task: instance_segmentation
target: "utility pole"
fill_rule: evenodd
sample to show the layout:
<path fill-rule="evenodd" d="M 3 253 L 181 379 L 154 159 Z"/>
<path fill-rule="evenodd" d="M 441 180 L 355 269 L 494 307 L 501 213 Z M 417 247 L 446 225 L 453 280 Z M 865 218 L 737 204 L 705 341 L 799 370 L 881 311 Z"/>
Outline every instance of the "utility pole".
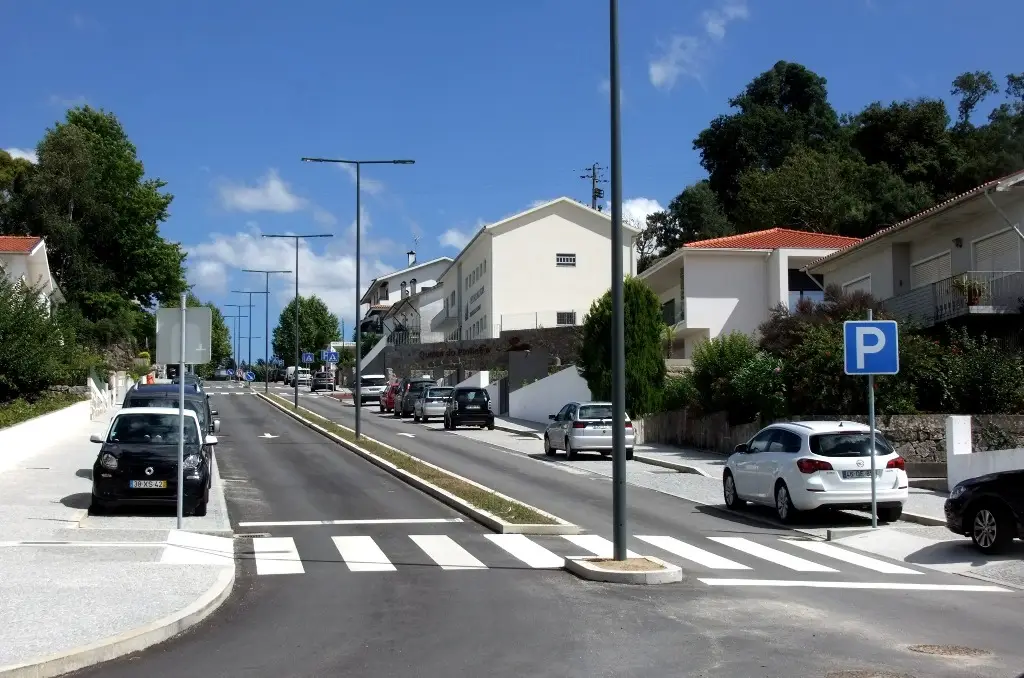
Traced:
<path fill-rule="evenodd" d="M 597 162 L 592 165 L 584 170 L 580 177 L 582 179 L 590 179 L 591 183 L 591 208 L 602 212 L 602 206 L 599 205 L 598 200 L 604 197 L 604 191 L 597 184 L 609 182 L 603 177 L 602 173 L 606 168 L 601 167 Z"/>

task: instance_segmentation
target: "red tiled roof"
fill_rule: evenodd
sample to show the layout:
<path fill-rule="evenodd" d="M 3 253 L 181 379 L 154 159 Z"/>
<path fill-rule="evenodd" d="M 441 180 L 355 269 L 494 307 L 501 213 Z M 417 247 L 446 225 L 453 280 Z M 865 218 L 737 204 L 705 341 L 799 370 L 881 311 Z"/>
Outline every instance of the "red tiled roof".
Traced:
<path fill-rule="evenodd" d="M 0 253 L 7 254 L 29 254 L 43 239 L 37 236 L 0 236 Z"/>
<path fill-rule="evenodd" d="M 860 241 L 856 238 L 779 228 L 764 230 L 687 243 L 683 247 L 690 248 L 749 249 L 768 250 L 783 248 L 818 249 L 846 248 Z"/>

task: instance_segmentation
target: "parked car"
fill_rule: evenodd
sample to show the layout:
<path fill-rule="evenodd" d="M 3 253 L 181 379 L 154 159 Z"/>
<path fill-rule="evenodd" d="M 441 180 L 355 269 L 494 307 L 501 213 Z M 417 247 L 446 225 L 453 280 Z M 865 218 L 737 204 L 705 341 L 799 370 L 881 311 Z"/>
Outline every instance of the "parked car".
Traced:
<path fill-rule="evenodd" d="M 388 376 L 381 374 L 365 374 L 361 376 L 359 386 L 361 404 L 370 401 L 378 401 L 386 389 L 388 384 Z M 353 390 L 353 395 L 355 398 L 355 390 Z"/>
<path fill-rule="evenodd" d="M 395 396 L 399 390 L 400 380 L 392 380 L 381 395 L 379 400 L 380 412 L 384 413 L 393 411 L 395 407 Z"/>
<path fill-rule="evenodd" d="M 971 537 L 976 547 L 984 553 L 993 554 L 1004 551 L 1015 538 L 1024 539 L 1024 470 L 1011 470 L 984 475 L 958 483 L 951 491 L 945 503 L 946 526 L 951 532 Z"/>
<path fill-rule="evenodd" d="M 335 390 L 334 380 L 332 376 L 329 372 L 317 372 L 312 377 L 310 384 L 310 392 L 316 392 L 321 389 L 333 391 Z"/>
<path fill-rule="evenodd" d="M 402 380 L 395 396 L 395 401 L 394 416 L 398 417 L 412 416 L 415 399 L 421 389 L 436 385 L 436 380 L 428 376 L 422 377 L 407 377 Z"/>
<path fill-rule="evenodd" d="M 613 438 L 613 423 L 612 404 L 608 402 L 573 402 L 565 405 L 558 413 L 549 415 L 549 423 L 544 435 L 544 448 L 546 455 L 552 456 L 560 449 L 565 451 L 568 459 L 575 459 L 580 451 L 595 451 L 605 456 L 612 454 Z M 634 453 L 635 435 L 632 423 L 627 414 L 625 424 L 625 437 L 626 459 L 632 461 Z"/>
<path fill-rule="evenodd" d="M 447 400 L 444 415 L 444 429 L 453 430 L 462 425 L 475 425 L 481 428 L 485 426 L 490 430 L 494 430 L 495 426 L 494 416 L 489 395 L 486 389 L 477 387 L 455 387 Z"/>
<path fill-rule="evenodd" d="M 180 385 L 172 384 L 133 385 L 126 395 L 123 404 L 123 408 L 178 408 Z M 186 383 L 185 396 L 185 409 L 195 412 L 198 417 L 203 430 L 216 435 L 220 430 L 220 421 L 217 417 L 219 412 L 211 408 L 209 394 L 199 391 L 197 386 Z"/>
<path fill-rule="evenodd" d="M 447 401 L 454 391 L 454 387 L 438 387 L 434 386 L 423 389 L 420 396 L 414 402 L 414 421 L 419 422 L 419 421 L 428 422 L 431 417 L 443 417 L 445 413 Z"/>
<path fill-rule="evenodd" d="M 737 509 L 748 501 L 775 507 L 778 518 L 784 522 L 791 522 L 799 512 L 822 508 L 871 511 L 870 430 L 866 425 L 847 421 L 804 421 L 774 424 L 759 431 L 750 441 L 736 446 L 723 471 L 723 492 L 727 507 Z M 881 433 L 875 431 L 876 501 L 879 522 L 898 521 L 909 494 L 909 484 L 904 461 Z"/>
<path fill-rule="evenodd" d="M 177 501 L 177 461 L 179 437 L 179 414 L 175 408 L 127 408 L 120 411 L 114 416 L 105 436 L 92 435 L 90 441 L 102 445 L 94 463 L 92 474 L 93 484 L 90 510 L 97 514 L 126 505 L 156 505 L 175 506 Z M 207 511 L 211 482 L 210 451 L 218 442 L 216 437 L 204 434 L 195 411 L 185 410 L 183 511 L 202 517 Z"/>

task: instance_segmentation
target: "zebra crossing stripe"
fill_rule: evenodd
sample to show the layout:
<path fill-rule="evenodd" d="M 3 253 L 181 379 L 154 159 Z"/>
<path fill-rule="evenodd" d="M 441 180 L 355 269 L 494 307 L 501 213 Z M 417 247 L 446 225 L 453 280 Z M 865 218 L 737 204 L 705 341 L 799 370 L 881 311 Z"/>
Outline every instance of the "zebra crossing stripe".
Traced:
<path fill-rule="evenodd" d="M 259 537 L 253 539 L 253 547 L 255 556 L 257 575 L 285 574 L 301 574 L 305 572 L 294 539 L 290 538 Z"/>
<path fill-rule="evenodd" d="M 600 558 L 610 558 L 614 557 L 614 546 L 612 542 L 605 538 L 598 535 L 590 534 L 578 534 L 576 535 L 561 535 L 564 539 Z M 636 558 L 641 557 L 637 553 L 627 550 L 627 558 Z"/>
<path fill-rule="evenodd" d="M 564 567 L 564 559 L 521 534 L 486 534 L 485 537 L 511 555 L 535 569 L 558 569 Z"/>
<path fill-rule="evenodd" d="M 331 538 L 350 571 L 396 571 L 395 567 L 372 538 L 368 536 L 336 536 Z"/>
<path fill-rule="evenodd" d="M 675 555 L 703 566 L 714 569 L 733 570 L 750 570 L 748 566 L 741 564 L 668 536 L 637 536 L 636 538 Z"/>
<path fill-rule="evenodd" d="M 447 535 L 410 535 L 411 539 L 433 560 L 443 569 L 448 570 L 475 569 L 487 569 L 486 565 L 480 561 Z"/>
<path fill-rule="evenodd" d="M 922 572 L 870 557 L 823 542 L 807 541 L 791 539 L 782 539 L 783 543 L 810 551 L 817 554 L 846 562 L 864 568 L 887 574 L 907 574 L 920 575 Z"/>
<path fill-rule="evenodd" d="M 753 556 L 793 570 L 804 572 L 836 572 L 837 570 L 779 551 L 742 537 L 709 537 L 714 541 L 738 550 Z"/>

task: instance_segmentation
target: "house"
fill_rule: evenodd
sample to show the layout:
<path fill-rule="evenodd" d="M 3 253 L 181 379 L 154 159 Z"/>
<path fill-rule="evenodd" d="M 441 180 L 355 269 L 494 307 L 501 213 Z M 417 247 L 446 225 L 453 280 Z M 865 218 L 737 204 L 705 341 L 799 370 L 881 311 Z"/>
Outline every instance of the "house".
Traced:
<path fill-rule="evenodd" d="M 382 323 L 384 316 L 392 305 L 399 301 L 418 294 L 422 289 L 436 285 L 439 275 L 454 261 L 449 257 L 441 257 L 422 263 L 416 263 L 416 251 L 408 251 L 408 265 L 404 268 L 376 278 L 371 281 L 360 300 L 360 308 L 366 307 L 365 313 L 360 321 L 363 332 L 384 333 Z"/>
<path fill-rule="evenodd" d="M 915 320 L 925 327 L 969 315 L 1018 314 L 1024 301 L 1024 275 L 1022 265 L 1024 210 L 1024 171 L 984 184 L 880 231 L 852 245 L 813 262 L 806 267 L 807 272 L 822 278 L 827 286 L 835 285 L 848 292 L 858 291 L 869 293 L 896 317 Z"/>
<path fill-rule="evenodd" d="M 448 340 L 497 339 L 502 331 L 581 324 L 592 303 L 609 289 L 611 282 L 610 252 L 611 216 L 566 197 L 561 197 L 481 228 L 439 277 L 444 296 L 440 310 L 430 319 L 430 331 L 442 333 Z M 623 271 L 633 271 L 633 242 L 639 231 L 623 224 Z"/>
<path fill-rule="evenodd" d="M 802 297 L 817 301 L 823 300 L 823 280 L 801 270 L 809 264 L 859 241 L 855 238 L 778 228 L 688 243 L 657 261 L 640 275 L 660 297 L 666 324 L 672 329 L 672 357 L 690 359 L 697 342 L 735 331 L 753 335 L 772 309 L 781 303 L 791 310 Z"/>
<path fill-rule="evenodd" d="M 36 288 L 47 309 L 52 309 L 55 304 L 63 303 L 64 299 L 50 271 L 45 240 L 37 236 L 0 236 L 0 272 L 11 281 Z"/>

